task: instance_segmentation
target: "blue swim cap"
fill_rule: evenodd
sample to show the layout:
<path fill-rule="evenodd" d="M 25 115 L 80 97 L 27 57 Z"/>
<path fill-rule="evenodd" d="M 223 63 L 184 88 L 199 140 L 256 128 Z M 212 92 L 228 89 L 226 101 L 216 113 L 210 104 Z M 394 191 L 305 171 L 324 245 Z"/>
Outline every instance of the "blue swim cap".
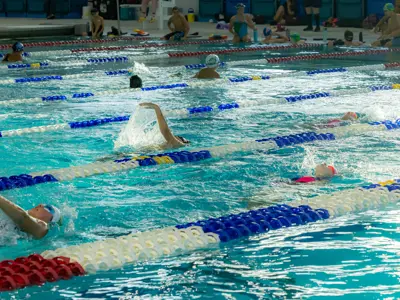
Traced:
<path fill-rule="evenodd" d="M 269 27 L 268 29 L 266 28 L 265 27 L 263 31 L 264 37 L 267 37 L 272 34 L 272 31 Z"/>
<path fill-rule="evenodd" d="M 24 45 L 22 43 L 18 42 L 16 42 L 12 47 L 13 51 L 16 52 L 22 52 L 24 49 Z"/>

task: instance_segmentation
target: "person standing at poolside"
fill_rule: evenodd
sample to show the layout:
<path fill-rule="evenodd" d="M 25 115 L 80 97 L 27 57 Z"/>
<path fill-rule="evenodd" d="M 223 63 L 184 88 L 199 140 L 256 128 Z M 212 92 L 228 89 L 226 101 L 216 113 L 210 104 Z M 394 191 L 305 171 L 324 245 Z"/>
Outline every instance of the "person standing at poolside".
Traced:
<path fill-rule="evenodd" d="M 22 43 L 18 42 L 16 42 L 12 47 L 13 52 L 5 55 L 3 58 L 2 62 L 14 62 L 23 61 L 23 55 L 22 57 L 24 50 L 24 46 Z"/>
<path fill-rule="evenodd" d="M 93 39 L 99 38 L 103 36 L 104 28 L 104 18 L 100 16 L 98 10 L 95 8 L 94 7 L 91 11 L 92 18 L 91 25 L 91 35 Z"/>
<path fill-rule="evenodd" d="M 213 79 L 220 78 L 220 74 L 216 71 L 220 64 L 220 60 L 218 56 L 214 54 L 211 54 L 207 56 L 206 61 L 206 68 L 201 69 L 194 77 L 194 78 L 201 79 Z"/>
<path fill-rule="evenodd" d="M 62 218 L 61 213 L 59 209 L 52 205 L 46 204 L 48 205 L 41 204 L 27 211 L 26 211 L 19 206 L 13 203 L 0 195 L 0 208 L 9 218 L 13 222 L 17 228 L 26 233 L 30 235 L 36 239 L 41 239 L 47 235 L 52 224 L 58 224 L 60 227 L 62 224 Z"/>
<path fill-rule="evenodd" d="M 312 19 L 313 13 L 315 19 L 316 25 L 315 32 L 320 32 L 320 16 L 321 0 L 304 0 L 304 5 L 306 12 L 307 23 L 307 27 L 303 30 L 306 31 L 313 31 Z"/>
<path fill-rule="evenodd" d="M 233 39 L 233 43 L 247 42 L 251 42 L 251 39 L 248 33 L 248 29 L 249 27 L 254 30 L 257 30 L 250 14 L 245 14 L 245 8 L 246 6 L 242 3 L 236 4 L 237 14 L 231 18 L 229 26 L 229 31 L 234 35 Z"/>
<path fill-rule="evenodd" d="M 168 26 L 171 32 L 163 37 L 162 39 L 167 40 L 173 40 L 178 41 L 187 39 L 190 30 L 190 26 L 188 22 L 184 16 L 180 13 L 179 8 L 175 6 L 172 10 L 172 15 L 168 22 Z"/>
<path fill-rule="evenodd" d="M 376 41 L 371 45 L 375 47 L 379 46 L 390 47 L 400 47 L 400 16 L 395 13 L 393 3 L 386 3 L 384 6 L 384 12 L 386 17 L 388 17 L 388 25 L 386 31 L 382 32 L 382 36 Z"/>
<path fill-rule="evenodd" d="M 146 19 L 147 10 L 149 5 L 149 2 L 151 1 L 152 3 L 151 10 L 152 16 L 149 22 L 153 24 L 156 20 L 156 14 L 158 2 L 158 0 L 148 0 L 142 0 L 141 13 L 139 20 L 140 23 L 144 22 Z"/>

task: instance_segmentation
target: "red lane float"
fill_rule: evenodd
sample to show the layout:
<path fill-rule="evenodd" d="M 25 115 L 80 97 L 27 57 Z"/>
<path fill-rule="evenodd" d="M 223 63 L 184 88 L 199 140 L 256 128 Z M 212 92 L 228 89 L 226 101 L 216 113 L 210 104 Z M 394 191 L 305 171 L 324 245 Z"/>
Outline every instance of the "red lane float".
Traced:
<path fill-rule="evenodd" d="M 122 37 L 118 38 L 105 39 L 91 40 L 80 40 L 64 41 L 38 42 L 28 43 L 24 43 L 25 48 L 26 47 L 54 47 L 68 45 L 87 44 L 91 44 L 108 43 L 120 41 L 146 40 L 153 39 L 150 37 Z M 0 49 L 10 49 L 12 46 L 12 44 L 3 44 L 5 45 L 0 45 Z"/>
<path fill-rule="evenodd" d="M 178 46 L 193 45 L 210 44 L 221 43 L 225 43 L 228 41 L 222 40 L 216 40 L 208 41 L 210 40 L 205 40 L 203 41 L 196 41 L 181 43 L 156 44 L 133 45 L 121 46 L 104 47 L 75 49 L 70 50 L 72 53 L 87 52 L 113 51 L 115 51 L 127 49 L 133 49 L 154 48 L 173 47 Z"/>
<path fill-rule="evenodd" d="M 242 52 L 251 52 L 267 50 L 280 50 L 298 48 L 309 48 L 320 47 L 323 45 L 314 43 L 308 43 L 310 44 L 294 45 L 296 44 L 290 45 L 265 46 L 252 47 L 244 48 L 225 49 L 219 50 L 203 51 L 193 52 L 171 53 L 168 53 L 169 57 L 191 57 L 204 55 L 215 54 L 226 54 Z"/>
<path fill-rule="evenodd" d="M 0 262 L 0 292 L 5 291 L 10 291 L 34 285 L 41 285 L 47 282 L 53 282 L 61 280 L 67 280 L 76 276 L 81 276 L 86 273 L 80 264 L 75 262 L 71 262 L 68 257 L 56 257 L 52 259 L 44 259 L 41 255 L 36 254 L 25 257 L 21 257 L 14 260 L 7 260 Z"/>
<path fill-rule="evenodd" d="M 385 68 L 389 69 L 390 68 L 396 68 L 400 67 L 400 63 L 399 62 L 396 62 L 392 63 L 384 64 Z"/>
<path fill-rule="evenodd" d="M 336 58 L 352 56 L 360 56 L 369 55 L 384 54 L 393 51 L 398 51 L 400 50 L 389 49 L 385 49 L 383 50 L 369 50 L 361 52 L 343 52 L 339 53 L 319 54 L 306 55 L 296 56 L 284 57 L 274 58 L 270 58 L 266 59 L 268 63 L 279 63 L 295 61 L 299 61 L 312 60 L 323 59 Z"/>

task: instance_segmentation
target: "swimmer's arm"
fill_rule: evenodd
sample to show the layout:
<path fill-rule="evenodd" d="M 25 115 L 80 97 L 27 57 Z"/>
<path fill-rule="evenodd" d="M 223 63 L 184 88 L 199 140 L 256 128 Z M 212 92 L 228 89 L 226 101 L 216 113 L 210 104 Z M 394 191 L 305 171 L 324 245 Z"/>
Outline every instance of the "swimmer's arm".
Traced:
<path fill-rule="evenodd" d="M 188 35 L 190 30 L 190 26 L 189 23 L 183 15 L 180 15 L 181 18 L 185 28 L 184 33 L 184 37 L 182 38 L 186 39 Z"/>
<path fill-rule="evenodd" d="M 391 33 L 387 35 L 389 39 L 390 38 L 395 38 L 400 36 L 400 29 L 398 29 L 391 32 Z"/>
<path fill-rule="evenodd" d="M 247 14 L 246 17 L 247 23 L 250 28 L 254 30 L 256 29 L 255 23 L 253 21 L 251 15 Z"/>
<path fill-rule="evenodd" d="M 173 31 L 174 33 L 174 27 L 173 29 L 171 25 L 173 24 L 172 20 L 172 16 L 168 21 L 168 27 L 172 33 Z"/>
<path fill-rule="evenodd" d="M 236 34 L 233 29 L 234 29 L 234 25 L 235 17 L 234 15 L 230 20 L 229 27 L 229 33 L 230 31 L 233 35 L 237 35 Z"/>
<path fill-rule="evenodd" d="M 35 238 L 38 239 L 42 238 L 46 235 L 48 230 L 46 225 L 42 222 L 36 222 L 31 218 L 27 212 L 17 205 L 8 200 L 0 195 L 0 208 L 14 223 L 17 226 L 23 231 L 31 235 Z"/>
<path fill-rule="evenodd" d="M 183 144 L 182 143 L 178 141 L 172 133 L 165 119 L 159 106 L 155 104 L 151 103 L 141 103 L 140 106 L 141 106 L 154 109 L 157 117 L 157 120 L 159 127 L 161 133 L 167 142 L 169 144 L 175 147 L 176 146 L 180 146 Z"/>

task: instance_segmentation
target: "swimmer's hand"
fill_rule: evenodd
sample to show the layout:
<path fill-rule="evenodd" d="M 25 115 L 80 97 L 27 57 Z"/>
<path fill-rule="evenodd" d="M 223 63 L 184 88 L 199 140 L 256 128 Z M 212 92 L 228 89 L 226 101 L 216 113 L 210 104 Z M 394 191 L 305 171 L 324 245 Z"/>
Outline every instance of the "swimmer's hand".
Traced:
<path fill-rule="evenodd" d="M 160 109 L 159 106 L 153 103 L 140 103 L 139 106 L 150 109 Z"/>

